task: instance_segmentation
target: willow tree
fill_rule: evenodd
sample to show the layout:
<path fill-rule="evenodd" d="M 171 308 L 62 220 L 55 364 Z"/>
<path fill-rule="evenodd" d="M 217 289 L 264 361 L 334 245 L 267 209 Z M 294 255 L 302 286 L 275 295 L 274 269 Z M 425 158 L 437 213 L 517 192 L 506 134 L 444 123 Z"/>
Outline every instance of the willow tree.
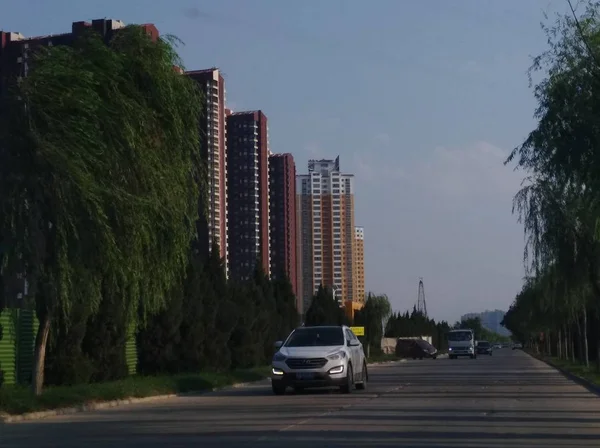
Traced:
<path fill-rule="evenodd" d="M 516 160 L 517 166 L 528 173 L 530 185 L 524 187 L 514 199 L 524 225 L 527 238 L 527 249 L 531 254 L 530 275 L 550 278 L 551 290 L 531 296 L 542 302 L 536 308 L 545 310 L 552 319 L 547 320 L 560 339 L 563 332 L 583 315 L 584 335 L 587 320 L 588 290 L 594 291 L 595 297 L 592 305 L 598 309 L 600 305 L 600 179 L 597 174 L 600 169 L 600 154 L 597 149 L 600 141 L 600 128 L 597 124 L 600 112 L 600 2 L 589 2 L 584 12 L 578 15 L 574 9 L 568 15 L 559 15 L 551 27 L 545 28 L 549 44 L 549 49 L 536 58 L 531 68 L 531 75 L 542 73 L 542 79 L 535 87 L 534 92 L 538 105 L 535 115 L 539 122 L 522 145 L 513 151 L 506 163 Z"/>
<path fill-rule="evenodd" d="M 152 40 L 139 26 L 120 29 L 109 43 L 92 31 L 85 33 L 73 45 L 43 48 L 36 52 L 31 71 L 2 103 L 0 137 L 0 234 L 8 242 L 3 262 L 5 276 L 26 272 L 40 324 L 35 345 L 33 388 L 38 395 L 43 386 L 46 345 L 53 320 L 60 315 L 68 321 L 73 306 L 83 304 L 94 313 L 105 295 L 119 298 L 118 302 L 133 320 L 140 309 L 142 317 L 163 307 L 170 290 L 181 281 L 187 264 L 190 245 L 198 215 L 198 197 L 205 191 L 201 174 L 198 121 L 202 110 L 202 98 L 195 84 L 176 70 L 181 64 L 171 39 Z"/>

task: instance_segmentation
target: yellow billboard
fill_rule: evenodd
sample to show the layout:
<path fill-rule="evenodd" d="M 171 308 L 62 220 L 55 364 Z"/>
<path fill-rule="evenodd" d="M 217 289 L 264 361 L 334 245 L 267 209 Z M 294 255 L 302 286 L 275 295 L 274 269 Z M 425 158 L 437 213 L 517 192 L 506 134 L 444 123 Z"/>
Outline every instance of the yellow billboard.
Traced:
<path fill-rule="evenodd" d="M 351 331 L 357 336 L 364 336 L 365 334 L 365 332 L 364 327 L 360 326 L 362 327 L 350 327 Z"/>

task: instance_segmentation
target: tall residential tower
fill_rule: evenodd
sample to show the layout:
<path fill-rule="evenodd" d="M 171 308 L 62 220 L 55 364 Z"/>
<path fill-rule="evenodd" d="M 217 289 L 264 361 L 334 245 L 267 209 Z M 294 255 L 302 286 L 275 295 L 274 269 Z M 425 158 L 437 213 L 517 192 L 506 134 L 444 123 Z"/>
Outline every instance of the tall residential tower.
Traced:
<path fill-rule="evenodd" d="M 351 308 L 353 314 L 358 309 L 363 308 L 365 301 L 365 274 L 364 251 L 364 227 L 355 227 L 355 251 L 354 260 L 355 272 L 354 276 L 355 280 L 355 292 Z"/>
<path fill-rule="evenodd" d="M 224 261 L 226 270 L 228 270 L 227 213 L 227 184 L 226 180 L 227 166 L 227 144 L 226 133 L 225 84 L 223 76 L 217 68 L 205 69 L 207 70 L 187 71 L 186 75 L 198 83 L 205 98 L 206 108 L 199 124 L 201 132 L 204 136 L 201 149 L 203 159 L 206 165 L 208 177 L 208 201 L 206 215 L 201 214 L 198 223 L 198 233 L 200 250 L 207 255 L 214 241 L 220 251 L 221 257 Z"/>
<path fill-rule="evenodd" d="M 292 154 L 270 154 L 269 159 L 270 206 L 270 237 L 271 273 L 273 278 L 277 278 L 281 275 L 287 276 L 298 301 L 297 306 L 301 312 L 301 302 L 298 298 L 298 279 L 296 246 L 297 242 L 296 219 L 296 168 Z"/>
<path fill-rule="evenodd" d="M 232 112 L 227 118 L 228 168 L 227 172 L 228 196 L 228 219 L 229 271 L 232 278 L 238 280 L 246 280 L 252 277 L 257 261 L 260 260 L 266 274 L 270 276 L 269 223 L 268 134 L 267 117 L 260 111 Z"/>
<path fill-rule="evenodd" d="M 354 277 L 354 256 L 355 240 L 353 175 L 340 173 L 339 156 L 334 160 L 310 160 L 308 164 L 308 175 L 297 175 L 299 245 L 301 251 L 299 267 L 304 311 L 308 310 L 313 296 L 320 285 L 332 288 L 337 299 L 344 304 L 354 301 L 356 287 Z"/>

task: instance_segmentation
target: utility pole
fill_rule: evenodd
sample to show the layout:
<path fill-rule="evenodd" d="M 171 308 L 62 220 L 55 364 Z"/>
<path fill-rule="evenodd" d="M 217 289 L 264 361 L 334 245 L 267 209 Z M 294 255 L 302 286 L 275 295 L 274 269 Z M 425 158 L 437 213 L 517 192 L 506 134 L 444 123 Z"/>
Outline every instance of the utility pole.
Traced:
<path fill-rule="evenodd" d="M 417 311 L 419 312 L 426 318 L 428 317 L 425 296 L 423 279 L 422 276 L 419 280 L 418 293 L 417 307 Z"/>

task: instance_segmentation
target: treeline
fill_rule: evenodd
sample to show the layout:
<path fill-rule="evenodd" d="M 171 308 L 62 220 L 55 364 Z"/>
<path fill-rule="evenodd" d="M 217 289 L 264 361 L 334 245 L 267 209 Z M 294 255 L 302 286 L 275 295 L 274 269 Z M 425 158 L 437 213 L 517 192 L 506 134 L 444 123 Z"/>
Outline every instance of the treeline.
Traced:
<path fill-rule="evenodd" d="M 174 290 L 163 310 L 149 317 L 136 333 L 137 357 L 137 371 L 142 374 L 148 374 L 217 371 L 266 365 L 273 355 L 273 342 L 288 335 L 299 323 L 294 294 L 289 280 L 269 280 L 261 268 L 257 268 L 251 281 L 240 283 L 227 281 L 224 268 L 215 246 L 210 258 L 204 261 L 198 257 L 192 259 L 182 288 Z M 122 311 L 121 305 L 105 300 L 97 313 L 72 320 L 68 325 L 60 318 L 52 328 L 47 361 L 46 383 L 59 385 L 116 380 L 128 376 L 128 367 L 125 355 L 125 344 L 131 328 L 131 322 Z"/>
<path fill-rule="evenodd" d="M 170 39 L 153 40 L 139 26 L 129 26 L 117 31 L 108 43 L 90 29 L 69 46 L 39 47 L 32 56 L 29 75 L 2 92 L 0 100 L 0 252 L 1 304 L 14 301 L 26 277 L 30 291 L 18 305 L 35 310 L 39 323 L 35 345 L 32 390 L 39 395 L 44 384 L 69 384 L 116 379 L 128 374 L 125 346 L 135 336 L 139 347 L 139 371 L 145 373 L 234 368 L 266 363 L 273 340 L 289 331 L 298 321 L 289 282 L 271 281 L 258 269 L 252 281 L 242 283 L 226 282 L 222 262 L 196 251 L 207 204 L 207 170 L 201 156 L 202 135 L 197 124 L 205 110 L 203 97 L 196 83 L 173 68 L 183 66 Z"/>
<path fill-rule="evenodd" d="M 504 343 L 509 343 L 512 339 L 509 337 L 501 335 L 489 330 L 483 326 L 480 317 L 474 317 L 472 318 L 465 319 L 454 324 L 453 329 L 470 329 L 474 331 L 476 340 L 481 340 L 490 342 L 495 343 L 499 342 Z"/>
<path fill-rule="evenodd" d="M 437 322 L 424 316 L 425 315 L 413 307 L 412 312 L 407 311 L 403 313 L 398 312 L 391 315 L 385 327 L 385 337 L 392 337 L 396 338 L 401 337 L 431 336 L 433 345 L 439 350 L 446 350 L 448 346 L 446 337 L 446 333 L 451 329 L 449 325 L 446 321 Z"/>
<path fill-rule="evenodd" d="M 522 145 L 514 150 L 507 162 L 516 160 L 517 166 L 527 174 L 526 183 L 515 197 L 515 207 L 524 226 L 526 241 L 525 257 L 528 277 L 504 319 L 504 325 L 520 340 L 536 351 L 570 360 L 579 360 L 587 366 L 594 357 L 600 370 L 600 235 L 598 231 L 600 219 L 600 153 L 598 149 L 600 109 L 600 10 L 598 2 L 588 2 L 586 10 L 578 17 L 575 13 L 558 18 L 554 25 L 546 28 L 550 48 L 534 60 L 532 72 L 542 71 L 543 78 L 535 87 L 537 127 L 532 131 Z"/>

